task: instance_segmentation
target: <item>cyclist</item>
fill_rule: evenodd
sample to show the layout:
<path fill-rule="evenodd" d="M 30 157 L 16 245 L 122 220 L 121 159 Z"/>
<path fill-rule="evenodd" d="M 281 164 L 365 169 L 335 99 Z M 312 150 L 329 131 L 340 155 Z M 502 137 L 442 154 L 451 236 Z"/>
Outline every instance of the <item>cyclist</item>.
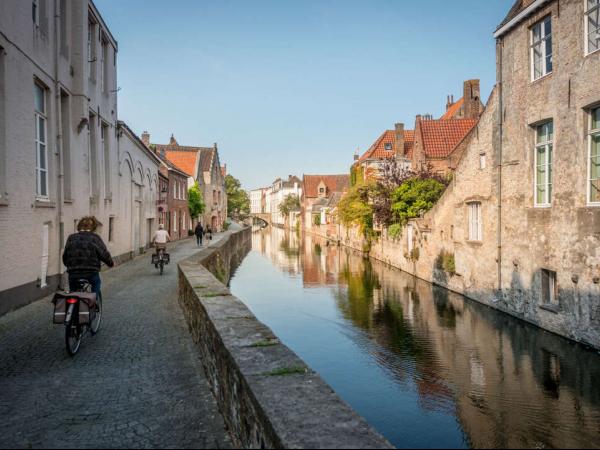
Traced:
<path fill-rule="evenodd" d="M 64 264 L 67 268 L 69 279 L 69 286 L 71 291 L 74 292 L 80 288 L 79 281 L 86 280 L 91 286 L 94 293 L 101 299 L 101 279 L 99 274 L 102 261 L 109 267 L 113 267 L 114 263 L 110 253 L 107 249 L 102 239 L 96 232 L 97 229 L 100 224 L 94 216 L 88 216 L 82 218 L 78 223 L 77 228 L 78 232 L 69 236 L 65 248 L 62 259 Z"/>
<path fill-rule="evenodd" d="M 171 239 L 169 233 L 164 229 L 164 225 L 160 224 L 158 229 L 155 233 L 152 243 L 155 245 L 156 251 L 156 255 L 158 256 L 160 250 L 166 250 L 166 245 Z M 155 267 L 158 268 L 158 264 L 155 264 Z"/>

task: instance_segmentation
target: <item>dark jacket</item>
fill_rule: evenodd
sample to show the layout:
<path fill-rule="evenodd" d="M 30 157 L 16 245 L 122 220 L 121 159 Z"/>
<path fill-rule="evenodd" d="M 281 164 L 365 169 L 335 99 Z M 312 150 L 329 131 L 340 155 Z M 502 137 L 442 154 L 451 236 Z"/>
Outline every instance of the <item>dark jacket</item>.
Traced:
<path fill-rule="evenodd" d="M 101 261 L 110 267 L 114 267 L 114 263 L 110 254 L 100 236 L 92 232 L 79 232 L 68 237 L 63 256 L 63 264 L 66 266 L 69 273 L 88 273 L 99 272 L 101 267 Z"/>
<path fill-rule="evenodd" d="M 198 224 L 195 229 L 195 235 L 199 237 L 202 237 L 204 234 L 204 229 L 201 224 Z"/>

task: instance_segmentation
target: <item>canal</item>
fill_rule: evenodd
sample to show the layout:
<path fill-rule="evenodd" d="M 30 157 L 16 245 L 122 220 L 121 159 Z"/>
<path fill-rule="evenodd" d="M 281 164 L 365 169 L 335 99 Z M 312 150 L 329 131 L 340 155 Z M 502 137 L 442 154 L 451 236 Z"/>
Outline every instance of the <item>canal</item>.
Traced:
<path fill-rule="evenodd" d="M 293 350 L 324 378 L 335 391 L 393 444 L 400 448 L 600 448 L 600 354 L 563 339 L 373 260 L 368 260 L 348 249 L 328 245 L 321 239 L 276 229 L 268 229 L 253 233 L 253 248 L 237 270 L 231 282 L 232 292 L 238 297 Z"/>

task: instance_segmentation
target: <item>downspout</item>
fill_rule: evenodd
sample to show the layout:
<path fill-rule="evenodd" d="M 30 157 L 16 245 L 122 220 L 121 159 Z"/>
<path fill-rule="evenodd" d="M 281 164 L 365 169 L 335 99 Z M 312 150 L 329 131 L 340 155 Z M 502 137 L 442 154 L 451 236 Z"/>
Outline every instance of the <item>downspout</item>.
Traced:
<path fill-rule="evenodd" d="M 58 261 L 58 273 L 60 277 L 59 284 L 63 284 L 62 254 L 64 245 L 63 238 L 64 234 L 63 211 L 63 199 L 64 177 L 63 156 L 62 158 L 63 145 L 61 107 L 61 93 L 59 79 L 59 46 L 58 35 L 60 15 L 59 8 L 59 0 L 54 0 L 54 72 L 55 106 L 56 146 L 57 166 L 59 173 L 57 183 L 57 222 L 59 250 L 57 257 Z"/>
<path fill-rule="evenodd" d="M 501 295 L 503 287 L 502 267 L 503 259 L 502 248 L 503 244 L 502 225 L 502 212 L 503 176 L 503 154 L 504 116 L 503 93 L 503 40 L 501 37 L 497 39 L 498 57 L 498 84 L 499 106 L 499 119 L 498 117 L 499 131 L 498 160 L 498 177 L 497 190 L 498 212 L 497 237 L 497 242 L 498 254 L 497 258 L 498 262 L 498 294 Z"/>

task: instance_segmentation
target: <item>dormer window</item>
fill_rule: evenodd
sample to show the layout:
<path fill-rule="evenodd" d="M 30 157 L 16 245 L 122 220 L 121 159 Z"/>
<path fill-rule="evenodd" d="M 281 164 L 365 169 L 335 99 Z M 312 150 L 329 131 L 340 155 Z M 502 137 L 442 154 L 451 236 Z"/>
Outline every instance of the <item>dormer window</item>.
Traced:
<path fill-rule="evenodd" d="M 386 143 L 385 146 L 385 150 L 388 151 L 392 151 L 393 149 L 393 145 L 390 143 Z"/>

